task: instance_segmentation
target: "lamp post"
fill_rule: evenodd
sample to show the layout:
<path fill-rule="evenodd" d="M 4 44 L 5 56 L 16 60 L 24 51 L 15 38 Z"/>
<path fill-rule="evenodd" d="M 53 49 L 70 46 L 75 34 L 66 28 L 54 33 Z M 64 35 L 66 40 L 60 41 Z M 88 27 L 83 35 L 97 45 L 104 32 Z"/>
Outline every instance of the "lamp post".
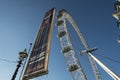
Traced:
<path fill-rule="evenodd" d="M 27 54 L 26 48 L 24 51 L 20 52 L 19 53 L 19 59 L 17 67 L 13 75 L 11 80 L 15 80 L 17 73 L 20 67 L 21 67 L 22 61 L 24 61 L 24 57 L 25 59 L 28 55 Z"/>

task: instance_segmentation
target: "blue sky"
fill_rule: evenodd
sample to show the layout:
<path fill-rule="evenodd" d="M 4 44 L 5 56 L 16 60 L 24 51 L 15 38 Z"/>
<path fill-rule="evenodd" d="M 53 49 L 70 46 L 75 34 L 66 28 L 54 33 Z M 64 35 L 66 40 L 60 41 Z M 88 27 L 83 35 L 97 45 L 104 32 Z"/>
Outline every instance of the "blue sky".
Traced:
<path fill-rule="evenodd" d="M 117 41 L 120 31 L 117 27 L 116 24 L 116 20 L 111 15 L 115 12 L 114 7 L 115 0 L 93 0 L 89 1 L 85 0 L 37 0 L 0 0 L 0 58 L 9 60 L 13 61 L 17 61 L 18 59 L 18 54 L 19 52 L 24 50 L 24 48 L 29 48 L 29 44 L 30 42 L 34 42 L 36 34 L 40 25 L 42 22 L 45 12 L 54 7 L 56 7 L 56 12 L 57 12 L 61 9 L 66 9 L 72 16 L 76 22 L 78 24 L 81 31 L 85 37 L 90 47 L 96 47 L 99 49 L 92 55 L 94 55 L 114 72 L 120 76 L 120 71 L 119 69 L 120 63 L 116 63 L 112 61 L 108 60 L 97 55 L 95 54 L 99 54 L 105 56 L 106 56 L 119 61 L 120 55 L 120 45 Z M 67 71 L 67 67 L 63 54 L 59 51 L 61 51 L 61 48 L 59 40 L 56 36 L 57 36 L 57 28 L 54 24 L 53 32 L 51 48 L 49 62 L 49 71 L 48 75 L 42 76 L 40 79 L 47 80 L 72 80 L 71 74 Z M 69 29 L 70 36 L 75 50 L 77 54 L 85 72 L 87 76 L 88 80 L 95 80 L 89 61 L 87 57 L 87 53 L 82 56 L 78 55 L 79 51 L 83 50 L 83 47 L 77 35 L 72 27 L 67 23 L 69 26 L 68 31 Z M 0 80 L 10 80 L 13 74 L 16 67 L 17 63 L 13 63 L 2 61 L 0 61 Z M 105 71 L 98 66 L 99 69 L 103 80 L 113 80 Z M 18 80 L 21 69 L 20 69 L 17 78 L 16 76 L 16 80 Z M 55 25 L 56 23 L 56 18 L 55 20 Z M 38 79 L 34 79 L 34 80 L 38 80 Z"/>

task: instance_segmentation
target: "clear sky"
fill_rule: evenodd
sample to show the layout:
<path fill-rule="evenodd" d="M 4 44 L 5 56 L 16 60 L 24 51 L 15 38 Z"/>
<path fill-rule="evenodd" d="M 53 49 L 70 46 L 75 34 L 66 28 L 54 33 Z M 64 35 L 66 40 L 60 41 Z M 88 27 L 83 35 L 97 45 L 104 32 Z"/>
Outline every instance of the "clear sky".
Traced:
<path fill-rule="evenodd" d="M 31 42 L 33 43 L 35 39 L 36 34 L 40 25 L 42 22 L 45 12 L 54 7 L 56 8 L 56 12 L 57 12 L 61 9 L 66 9 L 72 16 L 76 22 L 78 24 L 81 31 L 84 35 L 90 47 L 96 47 L 99 49 L 92 55 L 94 55 L 114 72 L 120 76 L 120 63 L 118 63 L 108 60 L 97 55 L 96 54 L 102 55 L 108 57 L 109 57 L 118 61 L 120 61 L 120 45 L 117 41 L 120 31 L 117 27 L 116 24 L 116 20 L 111 15 L 115 12 L 114 7 L 115 0 L 0 0 L 0 58 L 5 59 L 12 61 L 17 61 L 18 59 L 18 54 L 19 52 L 24 50 L 24 48 L 29 48 L 29 43 Z M 59 51 L 61 51 L 60 41 L 59 40 L 56 36 L 57 36 L 57 28 L 54 24 L 53 32 L 51 48 L 49 60 L 49 71 L 48 75 L 46 75 L 39 78 L 42 80 L 73 80 L 70 73 L 68 72 L 66 63 L 63 54 Z M 88 79 L 89 80 L 95 80 L 89 61 L 86 53 L 82 56 L 78 55 L 79 51 L 83 50 L 83 47 L 77 35 L 74 30 L 71 26 L 68 27 L 70 35 L 74 48 Z M 17 63 L 13 63 L 0 60 L 0 80 L 10 80 L 13 74 L 16 67 Z M 101 76 L 103 80 L 114 80 L 101 68 L 98 64 L 99 71 L 100 69 Z M 21 70 L 20 68 L 17 78 L 16 76 L 16 80 L 19 80 L 19 74 Z M 40 80 L 38 79 L 32 79 L 35 80 Z M 56 18 L 55 20 L 55 25 L 56 23 Z"/>

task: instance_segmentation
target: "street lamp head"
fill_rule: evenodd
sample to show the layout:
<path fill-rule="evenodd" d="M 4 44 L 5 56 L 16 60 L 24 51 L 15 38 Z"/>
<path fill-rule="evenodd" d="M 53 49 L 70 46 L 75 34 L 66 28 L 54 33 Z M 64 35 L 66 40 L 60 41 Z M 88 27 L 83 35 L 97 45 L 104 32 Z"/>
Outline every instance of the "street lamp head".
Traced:
<path fill-rule="evenodd" d="M 25 50 L 21 52 L 19 52 L 19 58 L 22 59 L 27 58 L 28 54 L 27 53 L 27 49 L 23 49 Z"/>

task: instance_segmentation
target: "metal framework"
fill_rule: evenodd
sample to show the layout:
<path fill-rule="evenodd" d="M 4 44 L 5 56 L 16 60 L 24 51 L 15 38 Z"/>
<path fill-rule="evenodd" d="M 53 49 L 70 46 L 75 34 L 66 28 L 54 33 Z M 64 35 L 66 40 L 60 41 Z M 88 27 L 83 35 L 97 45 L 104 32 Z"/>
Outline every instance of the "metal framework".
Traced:
<path fill-rule="evenodd" d="M 60 39 L 61 46 L 62 48 L 62 52 L 66 60 L 68 67 L 69 72 L 72 74 L 73 80 L 87 80 L 85 73 L 84 73 L 79 61 L 73 48 L 72 45 L 69 35 L 68 31 L 67 30 L 66 22 L 65 17 L 66 19 L 65 15 L 66 17 L 66 13 L 64 13 L 61 11 L 60 11 L 57 17 L 58 21 L 57 23 L 58 29 L 58 36 Z"/>
<path fill-rule="evenodd" d="M 95 49 L 94 48 L 92 49 L 89 48 L 89 46 L 87 44 L 77 25 L 69 13 L 66 10 L 61 10 L 61 11 L 59 11 L 58 16 L 57 15 L 58 23 L 57 23 L 57 26 L 58 26 L 58 35 L 60 39 L 61 45 L 62 46 L 62 50 L 64 54 L 64 48 L 66 47 L 63 45 L 65 42 L 71 45 L 70 47 L 73 45 L 71 44 L 70 39 L 68 38 L 69 36 L 67 30 L 66 30 L 67 28 L 66 28 L 66 23 L 65 22 L 66 20 L 67 19 L 72 25 L 75 30 L 80 38 L 80 39 L 84 47 L 85 47 L 86 50 L 88 50 L 88 51 L 93 51 L 96 50 L 96 48 Z M 96 80 L 101 80 L 100 74 L 94 60 L 90 56 L 88 56 L 90 61 L 91 65 L 93 69 L 93 71 L 96 78 Z M 81 78 L 82 80 L 86 80 L 87 79 L 83 71 L 82 67 L 80 67 L 80 70 L 78 72 L 80 72 L 81 73 Z M 69 64 L 69 61 L 72 61 L 72 60 L 67 60 L 67 63 L 69 68 L 70 67 L 69 65 L 71 65 L 71 64 Z M 67 59 L 67 55 L 65 53 L 64 56 L 65 56 L 65 58 Z M 72 56 L 75 55 L 75 52 L 74 53 L 71 53 Z M 66 37 L 66 40 L 62 40 L 63 38 Z M 73 62 L 74 60 L 77 60 L 73 58 Z M 72 51 L 74 51 L 72 47 Z M 79 80 L 79 79 L 76 79 L 76 80 Z M 75 75 L 73 74 L 74 77 Z M 84 52 L 83 50 L 82 52 Z M 63 29 L 63 28 L 65 28 Z M 63 35 L 61 36 L 61 35 Z M 72 58 L 72 57 L 71 57 Z M 71 71 L 70 71 L 71 72 Z M 77 71 L 76 72 L 77 72 Z M 76 76 L 77 77 L 77 76 Z"/>
<path fill-rule="evenodd" d="M 81 54 L 86 53 L 87 53 L 92 67 L 93 69 L 93 70 L 96 80 L 101 80 L 101 77 L 100 72 L 99 72 L 96 64 L 95 61 L 111 76 L 114 80 L 120 80 L 120 78 L 107 67 L 100 61 L 95 57 L 92 54 L 93 51 L 97 50 L 97 48 L 89 48 L 89 47 L 84 37 L 80 31 L 77 25 L 69 13 L 65 10 L 61 10 L 61 12 L 60 10 L 57 17 L 58 21 L 57 23 L 58 29 L 58 36 L 60 39 L 61 46 L 62 48 L 62 52 L 64 55 L 65 59 L 66 59 L 69 70 L 69 73 L 70 71 L 72 75 L 74 80 L 87 80 L 87 79 L 79 62 L 76 55 L 75 56 L 75 52 L 72 46 L 72 43 L 71 43 L 67 29 L 66 23 L 66 19 L 70 22 L 77 33 L 82 43 L 84 48 L 86 49 L 80 52 Z"/>

